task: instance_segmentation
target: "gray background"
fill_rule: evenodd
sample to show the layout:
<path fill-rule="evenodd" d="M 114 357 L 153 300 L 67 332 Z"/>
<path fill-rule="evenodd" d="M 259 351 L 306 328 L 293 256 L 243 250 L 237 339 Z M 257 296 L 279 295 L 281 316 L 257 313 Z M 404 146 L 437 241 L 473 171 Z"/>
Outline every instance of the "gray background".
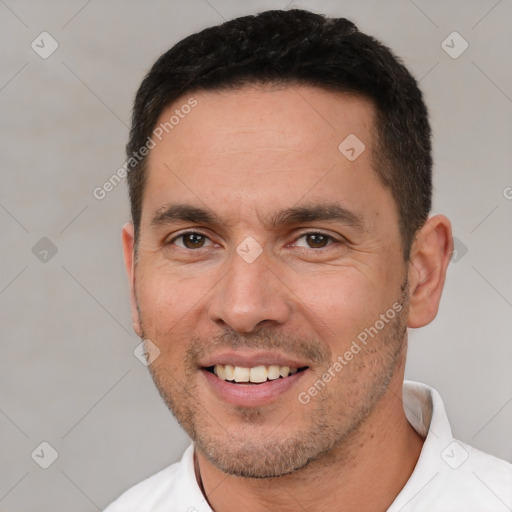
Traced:
<path fill-rule="evenodd" d="M 136 2 L 0 0 L 0 112 L 2 125 L 0 211 L 1 238 L 0 317 L 3 332 L 0 380 L 0 511 L 87 511 L 100 509 L 129 486 L 179 458 L 188 441 L 162 403 L 143 364 L 132 353 L 139 342 L 131 329 L 127 284 L 122 263 L 119 228 L 130 218 L 125 183 L 120 184 L 100 202 L 92 194 L 123 164 L 132 98 L 146 70 L 163 51 L 190 33 L 232 17 L 290 5 L 288 0 L 246 1 L 208 0 Z M 443 212 L 452 219 L 459 252 L 451 266 L 438 318 L 428 327 L 410 333 L 410 356 L 406 376 L 434 385 L 442 394 L 457 438 L 500 457 L 512 461 L 512 374 L 511 369 L 512 247 L 511 213 L 512 181 L 512 67 L 510 63 L 512 7 L 511 0 L 451 1 L 297 1 L 294 5 L 354 20 L 361 29 L 381 39 L 403 58 L 424 89 L 435 135 L 436 189 L 434 213 Z M 455 30 L 470 44 L 467 50 L 454 60 L 440 44 Z M 41 58 L 30 46 L 46 30 L 60 45 L 48 59 Z M 52 451 L 43 446 L 30 455 L 45 440 L 60 454 L 46 471 L 36 463 L 48 462 Z M 462 41 L 447 39 L 454 52 Z"/>

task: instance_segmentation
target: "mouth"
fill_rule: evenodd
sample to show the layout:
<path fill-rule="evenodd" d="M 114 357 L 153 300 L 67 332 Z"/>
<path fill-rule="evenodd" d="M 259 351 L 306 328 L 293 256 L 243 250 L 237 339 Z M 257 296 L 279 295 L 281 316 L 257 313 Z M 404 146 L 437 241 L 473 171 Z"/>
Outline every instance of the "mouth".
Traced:
<path fill-rule="evenodd" d="M 223 381 L 240 384 L 259 384 L 280 379 L 285 379 L 298 373 L 307 370 L 308 366 L 299 367 L 295 367 L 276 365 L 261 365 L 250 367 L 246 367 L 227 364 L 216 364 L 203 369 L 215 375 Z"/>
<path fill-rule="evenodd" d="M 231 353 L 208 363 L 200 368 L 206 387 L 223 403 L 240 407 L 259 407 L 269 405 L 289 395 L 290 391 L 311 371 L 310 367 L 300 363 L 291 361 L 284 357 L 266 355 L 242 358 L 239 354 Z"/>

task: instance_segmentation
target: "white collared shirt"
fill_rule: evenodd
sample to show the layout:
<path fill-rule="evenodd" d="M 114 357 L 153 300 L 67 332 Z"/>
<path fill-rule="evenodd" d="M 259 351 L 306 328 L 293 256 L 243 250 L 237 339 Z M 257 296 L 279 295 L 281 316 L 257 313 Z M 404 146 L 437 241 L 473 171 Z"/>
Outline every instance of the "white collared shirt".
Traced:
<path fill-rule="evenodd" d="M 425 440 L 417 465 L 406 484 L 387 511 L 389 512 L 512 512 L 512 465 L 453 439 L 451 430 L 441 397 L 436 390 L 426 385 L 405 380 L 403 396 L 405 412 L 408 420 L 414 428 Z M 103 512 L 212 512 L 198 485 L 194 471 L 193 444 L 185 450 L 181 460 L 129 489 Z"/>

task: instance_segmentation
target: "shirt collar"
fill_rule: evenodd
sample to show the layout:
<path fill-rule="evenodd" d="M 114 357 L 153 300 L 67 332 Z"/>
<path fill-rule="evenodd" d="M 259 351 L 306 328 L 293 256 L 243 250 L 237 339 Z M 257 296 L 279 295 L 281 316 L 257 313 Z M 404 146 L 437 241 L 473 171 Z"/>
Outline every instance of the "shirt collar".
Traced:
<path fill-rule="evenodd" d="M 403 510 L 431 481 L 438 477 L 442 469 L 441 453 L 454 440 L 442 399 L 437 391 L 425 384 L 411 381 L 404 381 L 403 392 L 403 403 L 406 416 L 409 422 L 419 435 L 424 438 L 424 443 L 417 463 L 408 481 L 387 512 Z"/>

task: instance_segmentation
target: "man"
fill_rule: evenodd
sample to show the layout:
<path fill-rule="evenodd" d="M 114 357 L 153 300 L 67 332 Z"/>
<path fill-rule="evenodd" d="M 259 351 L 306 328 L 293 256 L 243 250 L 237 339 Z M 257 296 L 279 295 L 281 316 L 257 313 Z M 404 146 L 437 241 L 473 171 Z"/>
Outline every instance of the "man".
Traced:
<path fill-rule="evenodd" d="M 160 58 L 143 81 L 136 97 L 128 151 L 129 183 L 133 222 L 122 229 L 125 261 L 130 280 L 134 330 L 146 343 L 151 373 L 162 397 L 193 442 L 180 461 L 127 491 L 106 511 L 333 511 L 500 511 L 512 508 L 512 465 L 453 440 L 441 399 L 435 390 L 419 383 L 403 382 L 408 328 L 422 327 L 435 319 L 452 250 L 451 225 L 444 215 L 429 217 L 432 190 L 430 129 L 425 104 L 415 81 L 391 51 L 344 19 L 332 19 L 300 10 L 266 12 L 229 21 L 184 39 Z"/>

